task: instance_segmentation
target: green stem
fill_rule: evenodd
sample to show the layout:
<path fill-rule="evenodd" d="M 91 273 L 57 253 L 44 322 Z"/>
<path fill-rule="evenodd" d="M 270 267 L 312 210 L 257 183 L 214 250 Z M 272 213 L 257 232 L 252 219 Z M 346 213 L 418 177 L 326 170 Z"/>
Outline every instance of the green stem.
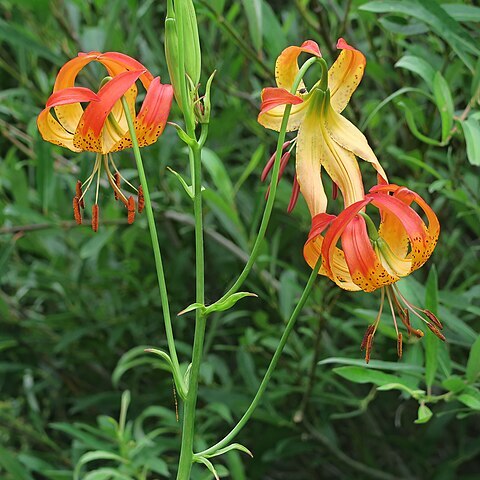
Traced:
<path fill-rule="evenodd" d="M 289 336 L 308 297 L 311 291 L 321 265 L 321 258 L 320 256 L 310 276 L 303 292 L 287 324 L 274 354 L 263 379 L 255 396 L 251 404 L 235 427 L 221 440 L 211 447 L 195 455 L 198 456 L 211 455 L 221 448 L 227 446 L 235 437 L 245 425 L 252 415 L 268 385 L 272 374 L 275 369 Z"/>
<path fill-rule="evenodd" d="M 170 312 L 167 290 L 163 265 L 154 216 L 149 191 L 147 180 L 144 169 L 142 159 L 135 132 L 135 129 L 128 105 L 124 97 L 122 97 L 122 103 L 129 129 L 136 163 L 145 201 L 145 209 L 153 248 L 157 277 L 160 294 L 169 353 L 173 366 L 176 371 L 176 377 L 181 379 L 180 368 L 176 351 L 172 326 Z"/>
<path fill-rule="evenodd" d="M 249 258 L 243 270 L 233 285 L 216 303 L 222 302 L 239 289 L 247 277 L 255 262 L 260 251 L 261 247 L 269 222 L 273 208 L 276 194 L 280 165 L 280 161 L 282 154 L 282 147 L 285 141 L 286 132 L 289 116 L 291 111 L 292 105 L 286 105 L 280 129 L 277 143 L 276 154 L 270 185 L 270 190 L 259 230 L 256 238 Z M 291 93 L 295 94 L 302 79 L 308 69 L 316 62 L 321 59 L 315 57 L 308 60 L 303 64 L 298 73 L 292 86 Z"/>
<path fill-rule="evenodd" d="M 189 480 L 193 459 L 193 443 L 195 428 L 195 418 L 198 388 L 199 373 L 203 350 L 206 324 L 206 318 L 201 309 L 197 309 L 191 369 L 187 396 L 184 403 L 184 414 L 182 432 L 182 441 L 177 480 Z M 204 253 L 201 185 L 202 178 L 201 171 L 201 150 L 198 144 L 190 148 L 190 156 L 193 156 L 194 176 L 194 201 L 195 235 L 196 270 L 196 302 L 204 305 Z"/>

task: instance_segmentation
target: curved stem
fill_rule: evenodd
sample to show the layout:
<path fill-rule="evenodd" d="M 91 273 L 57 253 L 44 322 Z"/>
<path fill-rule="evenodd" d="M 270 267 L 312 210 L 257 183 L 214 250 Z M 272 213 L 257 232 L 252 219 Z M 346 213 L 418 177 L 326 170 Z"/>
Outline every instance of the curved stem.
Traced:
<path fill-rule="evenodd" d="M 321 258 L 320 256 L 310 276 L 299 301 L 289 319 L 278 345 L 257 392 L 252 402 L 236 426 L 221 440 L 211 447 L 197 454 L 198 456 L 209 455 L 226 446 L 230 443 L 245 425 L 253 413 L 261 399 L 268 385 L 272 374 L 275 369 L 289 336 L 308 297 L 311 291 L 321 265 Z"/>
<path fill-rule="evenodd" d="M 178 379 L 182 379 L 175 345 L 168 298 L 167 290 L 163 265 L 154 216 L 146 177 L 139 147 L 135 132 L 135 129 L 128 105 L 124 97 L 122 97 L 122 103 L 131 137 L 132 141 L 133 149 L 139 176 L 143 191 L 145 202 L 145 209 L 153 248 L 157 277 L 161 300 L 167 341 L 170 357 Z"/>
<path fill-rule="evenodd" d="M 256 238 L 249 258 L 243 270 L 233 285 L 216 303 L 222 302 L 239 289 L 247 277 L 257 258 L 269 223 L 275 199 L 280 167 L 280 161 L 282 154 L 282 145 L 284 144 L 289 116 L 291 111 L 292 105 L 286 105 L 279 133 L 277 144 L 276 153 L 270 185 L 270 190 L 259 230 Z M 294 84 L 291 89 L 291 93 L 295 94 L 302 79 L 309 68 L 316 62 L 323 59 L 315 57 L 309 59 L 303 64 L 295 78 Z"/>

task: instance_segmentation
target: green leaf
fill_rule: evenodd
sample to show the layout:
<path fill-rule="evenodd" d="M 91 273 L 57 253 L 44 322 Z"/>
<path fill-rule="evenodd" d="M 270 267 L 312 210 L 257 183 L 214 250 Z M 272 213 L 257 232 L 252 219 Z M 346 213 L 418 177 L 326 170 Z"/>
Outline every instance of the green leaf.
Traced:
<path fill-rule="evenodd" d="M 100 460 L 104 460 L 115 461 L 119 463 L 126 463 L 127 460 L 118 455 L 111 452 L 99 450 L 100 451 L 88 452 L 81 456 L 75 468 L 74 473 L 74 480 L 78 480 L 80 475 L 81 470 L 83 466 L 90 462 Z"/>
<path fill-rule="evenodd" d="M 480 392 L 479 395 L 473 395 L 469 393 L 464 393 L 457 397 L 458 400 L 465 405 L 474 410 L 480 410 Z"/>
<path fill-rule="evenodd" d="M 433 84 L 433 92 L 436 103 L 441 115 L 442 131 L 442 142 L 445 142 L 450 134 L 453 124 L 454 106 L 452 97 L 448 83 L 446 81 L 440 72 L 437 72 L 434 77 Z"/>
<path fill-rule="evenodd" d="M 442 4 L 441 7 L 453 18 L 459 22 L 480 22 L 480 8 L 472 5 L 464 5 L 460 3 L 453 3 L 451 4 Z"/>
<path fill-rule="evenodd" d="M 471 347 L 467 364 L 466 371 L 466 378 L 469 383 L 474 383 L 480 375 L 480 335 Z"/>
<path fill-rule="evenodd" d="M 256 51 L 260 52 L 262 48 L 263 31 L 262 26 L 263 26 L 262 13 L 262 0 L 243 0 L 245 11 L 247 17 L 249 30 L 253 45 Z"/>
<path fill-rule="evenodd" d="M 198 302 L 191 304 L 184 309 L 180 311 L 177 315 L 178 316 L 180 316 L 186 313 L 199 309 L 203 311 L 207 310 L 206 309 L 205 305 L 200 303 L 196 303 Z"/>
<path fill-rule="evenodd" d="M 113 236 L 117 229 L 113 227 L 109 228 L 99 229 L 100 230 L 96 233 L 84 244 L 80 250 L 79 255 L 80 259 L 85 259 L 97 256 L 105 245 L 106 245 Z"/>
<path fill-rule="evenodd" d="M 379 369 L 397 371 L 401 371 L 416 372 L 420 373 L 424 370 L 422 368 L 417 366 L 404 363 L 394 362 L 389 362 L 378 360 L 371 360 L 367 365 L 363 359 L 356 359 L 341 357 L 331 357 L 325 359 L 318 362 L 318 365 L 324 365 L 334 363 L 359 366 L 363 369 Z"/>
<path fill-rule="evenodd" d="M 424 338 L 425 358 L 425 381 L 428 387 L 432 387 L 438 367 L 439 339 L 429 330 L 427 330 Z M 438 280 L 435 265 L 430 270 L 426 285 L 425 294 L 425 308 L 429 310 L 436 315 L 438 311 Z"/>
<path fill-rule="evenodd" d="M 215 478 L 216 480 L 220 480 L 220 478 L 214 466 L 206 457 L 197 455 L 194 455 L 194 460 L 195 462 L 204 464 L 212 474 Z"/>
<path fill-rule="evenodd" d="M 214 453 L 213 454 L 205 455 L 205 457 L 210 458 L 222 455 L 232 450 L 238 450 L 248 454 L 249 456 L 253 458 L 253 455 L 250 450 L 246 447 L 238 443 L 235 443 L 223 448 L 222 448 L 218 450 Z"/>
<path fill-rule="evenodd" d="M 435 75 L 435 70 L 428 62 L 421 58 L 413 55 L 405 55 L 396 62 L 395 67 L 399 68 L 403 68 L 415 73 L 419 75 L 427 84 L 433 90 L 433 83 Z"/>
<path fill-rule="evenodd" d="M 425 391 L 418 389 L 412 389 L 403 384 L 397 383 L 390 383 L 379 386 L 377 389 L 380 391 L 399 390 L 404 391 L 411 395 L 414 398 L 418 398 L 425 394 Z"/>
<path fill-rule="evenodd" d="M 461 123 L 466 143 L 467 157 L 470 164 L 476 166 L 480 166 L 480 121 L 475 118 L 470 117 L 467 120 L 461 121 Z"/>
<path fill-rule="evenodd" d="M 379 371 L 366 368 L 351 366 L 347 366 L 345 367 L 338 367 L 333 369 L 334 372 L 346 379 L 356 383 L 372 383 L 379 386 L 393 383 L 398 384 L 403 384 L 402 378 Z"/>
<path fill-rule="evenodd" d="M 417 418 L 414 422 L 414 423 L 419 424 L 427 423 L 431 418 L 433 416 L 433 412 L 425 405 L 422 404 L 419 406 Z"/>
<path fill-rule="evenodd" d="M 177 179 L 189 197 L 192 199 L 194 198 L 193 190 L 192 186 L 188 185 L 181 175 L 177 172 L 171 168 L 167 166 L 167 169 L 173 174 L 174 174 Z"/>
<path fill-rule="evenodd" d="M 397 103 L 398 106 L 404 110 L 405 114 L 405 118 L 408 126 L 413 135 L 421 141 L 427 144 L 436 146 L 440 146 L 442 144 L 437 140 L 433 139 L 421 133 L 418 128 L 416 124 L 415 117 L 409 107 L 402 101 Z"/>
<path fill-rule="evenodd" d="M 233 208 L 234 190 L 228 173 L 224 163 L 216 153 L 207 148 L 202 148 L 202 163 L 205 167 L 213 181 L 218 191 L 222 196 Z"/>
<path fill-rule="evenodd" d="M 452 375 L 446 379 L 442 382 L 442 386 L 446 389 L 454 393 L 458 393 L 466 388 L 467 384 L 466 386 L 465 380 L 457 375 Z"/>
<path fill-rule="evenodd" d="M 418 19 L 430 26 L 433 31 L 447 42 L 470 70 L 473 70 L 473 64 L 471 54 L 476 55 L 480 54 L 477 44 L 468 32 L 434 0 L 424 0 L 420 1 L 408 0 L 383 0 L 369 2 L 359 7 L 362 10 L 377 13 L 398 13 L 413 17 Z"/>
<path fill-rule="evenodd" d="M 33 479 L 29 472 L 25 468 L 17 459 L 15 455 L 7 450 L 0 446 L 0 464 L 6 472 L 10 474 L 12 479 L 19 480 L 33 480 Z"/>
<path fill-rule="evenodd" d="M 228 298 L 221 302 L 217 302 L 205 308 L 205 313 L 209 314 L 216 311 L 224 311 L 229 309 L 235 305 L 240 299 L 247 297 L 259 297 L 255 294 L 250 292 L 237 292 L 237 293 L 230 295 Z"/>

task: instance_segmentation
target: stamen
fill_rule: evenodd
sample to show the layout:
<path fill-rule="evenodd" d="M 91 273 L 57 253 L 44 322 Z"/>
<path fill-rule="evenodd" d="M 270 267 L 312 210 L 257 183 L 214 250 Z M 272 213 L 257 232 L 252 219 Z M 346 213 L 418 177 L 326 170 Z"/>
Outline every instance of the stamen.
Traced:
<path fill-rule="evenodd" d="M 371 353 L 373 345 L 373 340 L 374 336 L 373 334 L 369 334 L 367 338 L 366 345 L 365 362 L 368 364 L 370 360 Z"/>
<path fill-rule="evenodd" d="M 372 324 L 368 326 L 366 330 L 361 344 L 360 349 L 362 351 L 366 348 L 368 339 L 368 337 L 374 333 L 375 326 L 376 325 Z"/>
<path fill-rule="evenodd" d="M 128 220 L 127 218 L 128 224 L 132 224 L 134 222 L 135 216 L 135 201 L 132 195 L 128 199 L 127 207 L 128 211 Z"/>
<path fill-rule="evenodd" d="M 402 357 L 402 333 L 400 332 L 397 337 L 397 354 L 399 359 L 403 358 Z"/>
<path fill-rule="evenodd" d="M 102 155 L 99 152 L 96 156 L 94 167 L 91 174 L 83 183 L 84 186 L 86 183 L 86 186 L 80 198 L 79 197 L 79 202 L 82 201 L 91 184 L 92 183 L 95 176 L 99 169 Z"/>
<path fill-rule="evenodd" d="M 73 205 L 74 217 L 76 221 L 77 224 L 80 225 L 82 224 L 82 218 L 80 208 L 80 204 L 77 196 L 76 195 L 73 199 Z"/>
<path fill-rule="evenodd" d="M 92 207 L 92 222 L 91 220 L 92 229 L 95 233 L 96 232 L 98 231 L 99 219 L 99 207 L 97 203 L 95 203 Z"/>
<path fill-rule="evenodd" d="M 143 191 L 141 184 L 138 189 L 138 205 L 137 210 L 138 208 L 138 213 L 142 213 L 143 210 L 145 205 L 145 201 Z"/>
<path fill-rule="evenodd" d="M 76 196 L 79 200 L 79 206 L 83 209 L 85 208 L 84 199 L 83 201 L 82 182 L 79 180 L 77 180 L 76 187 Z"/>
<path fill-rule="evenodd" d="M 432 323 L 436 325 L 435 326 L 441 330 L 443 329 L 443 325 L 442 324 L 438 319 L 434 313 L 429 310 L 425 309 L 424 308 L 423 312 Z"/>
<path fill-rule="evenodd" d="M 289 203 L 287 209 L 287 213 L 291 213 L 293 210 L 298 200 L 300 190 L 300 186 L 297 179 L 296 174 L 294 177 L 292 191 Z"/>
<path fill-rule="evenodd" d="M 108 181 L 113 190 L 116 195 L 116 198 L 118 198 L 123 202 L 126 207 L 127 205 L 127 199 L 119 187 L 118 187 L 116 178 L 111 172 L 109 168 L 108 159 L 106 155 L 103 157 L 103 161 L 105 168 L 106 172 Z M 120 175 L 117 171 L 118 175 Z"/>
<path fill-rule="evenodd" d="M 124 177 L 122 176 L 113 159 L 113 157 L 110 153 L 109 155 L 109 159 L 114 169 L 114 171 L 120 175 L 120 178 L 129 186 L 136 192 L 137 190 L 137 188 Z"/>
<path fill-rule="evenodd" d="M 436 326 L 435 326 L 429 322 L 426 322 L 426 323 L 428 327 L 440 340 L 445 341 L 446 339 L 444 335 L 438 330 Z"/>
<path fill-rule="evenodd" d="M 120 176 L 118 172 L 115 172 L 114 177 L 116 186 L 120 189 L 121 183 L 121 181 Z M 117 199 L 119 198 L 117 190 L 114 190 L 114 194 L 115 200 L 119 200 Z"/>
<path fill-rule="evenodd" d="M 391 290 L 389 289 L 387 289 L 386 293 L 389 304 L 391 311 L 392 316 L 397 336 L 397 338 L 399 334 L 398 327 L 396 319 L 395 312 L 391 297 Z"/>

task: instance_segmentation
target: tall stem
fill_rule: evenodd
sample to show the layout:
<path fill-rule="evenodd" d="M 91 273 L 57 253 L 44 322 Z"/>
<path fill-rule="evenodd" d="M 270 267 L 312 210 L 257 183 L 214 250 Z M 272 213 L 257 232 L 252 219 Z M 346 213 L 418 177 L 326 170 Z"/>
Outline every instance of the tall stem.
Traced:
<path fill-rule="evenodd" d="M 272 374 L 275 369 L 289 336 L 295 325 L 299 315 L 311 291 L 321 265 L 321 260 L 320 256 L 310 276 L 299 301 L 289 319 L 278 345 L 260 385 L 258 390 L 252 402 L 236 426 L 221 440 L 211 447 L 195 455 L 202 456 L 212 454 L 221 448 L 225 447 L 232 441 L 245 425 L 250 418 L 260 401 L 269 383 Z"/>
<path fill-rule="evenodd" d="M 135 132 L 135 129 L 128 105 L 124 97 L 122 97 L 122 103 L 131 137 L 138 172 L 143 191 L 145 202 L 145 209 L 153 248 L 157 277 L 160 294 L 169 353 L 173 366 L 179 378 L 181 378 L 179 364 L 174 340 L 167 290 L 162 259 L 155 222 L 149 191 L 148 185 L 144 169 L 142 159 Z"/>
<path fill-rule="evenodd" d="M 206 322 L 206 318 L 200 309 L 196 309 L 196 321 L 190 378 L 188 384 L 188 391 L 184 406 L 184 412 L 181 450 L 177 480 L 189 480 L 193 459 L 193 444 L 195 429 L 195 417 L 198 392 L 198 385 L 200 366 L 203 352 Z M 204 305 L 204 255 L 201 183 L 202 179 L 201 170 L 201 150 L 198 144 L 190 148 L 190 156 L 193 156 L 194 176 L 194 203 L 196 270 L 196 302 Z"/>
<path fill-rule="evenodd" d="M 280 167 L 280 159 L 282 155 L 282 145 L 284 144 L 289 116 L 291 111 L 292 105 L 286 105 L 279 133 L 277 144 L 275 160 L 270 185 L 270 190 L 259 230 L 256 238 L 249 258 L 243 270 L 235 282 L 225 294 L 215 303 L 219 303 L 223 301 L 238 290 L 246 279 L 256 260 L 261 248 L 261 245 L 265 236 L 273 208 L 275 199 Z M 295 94 L 302 79 L 306 72 L 314 63 L 320 60 L 316 57 L 308 60 L 303 64 L 296 77 L 290 93 Z"/>

